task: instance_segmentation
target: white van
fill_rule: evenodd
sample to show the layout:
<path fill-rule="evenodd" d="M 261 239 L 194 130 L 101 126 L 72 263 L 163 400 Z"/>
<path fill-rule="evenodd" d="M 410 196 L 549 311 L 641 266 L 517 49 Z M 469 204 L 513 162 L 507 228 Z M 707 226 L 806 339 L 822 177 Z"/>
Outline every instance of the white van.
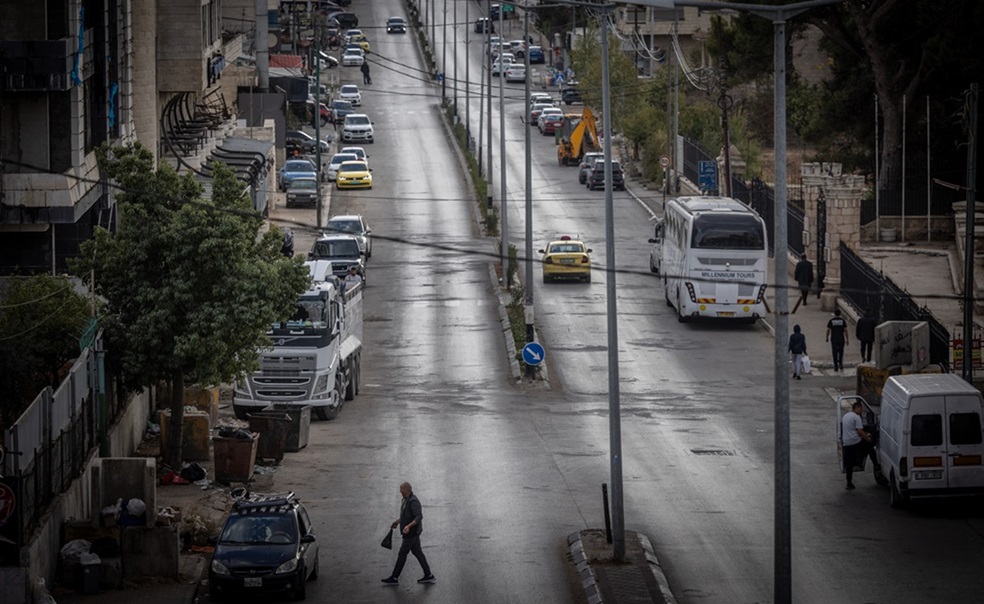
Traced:
<path fill-rule="evenodd" d="M 910 498 L 929 497 L 943 497 L 984 494 L 984 426 L 982 420 L 984 409 L 981 392 L 955 374 L 922 374 L 890 377 L 883 388 L 879 424 L 878 457 L 883 471 L 889 475 L 891 507 L 902 507 Z"/>

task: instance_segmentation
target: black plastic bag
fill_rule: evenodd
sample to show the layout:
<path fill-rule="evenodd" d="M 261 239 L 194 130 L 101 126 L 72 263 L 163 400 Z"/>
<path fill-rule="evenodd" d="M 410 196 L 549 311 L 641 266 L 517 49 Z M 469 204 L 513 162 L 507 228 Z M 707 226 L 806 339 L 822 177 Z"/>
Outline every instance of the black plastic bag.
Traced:
<path fill-rule="evenodd" d="M 392 529 L 390 529 L 386 535 L 380 543 L 381 547 L 388 549 L 392 549 L 393 545 L 392 544 Z"/>

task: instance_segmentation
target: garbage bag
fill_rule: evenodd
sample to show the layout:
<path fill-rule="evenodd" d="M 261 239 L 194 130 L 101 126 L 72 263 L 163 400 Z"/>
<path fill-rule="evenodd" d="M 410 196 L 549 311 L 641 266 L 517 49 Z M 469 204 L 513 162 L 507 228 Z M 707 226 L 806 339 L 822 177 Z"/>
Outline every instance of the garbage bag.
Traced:
<path fill-rule="evenodd" d="M 200 464 L 193 462 L 181 470 L 180 475 L 183 479 L 187 480 L 189 483 L 198 481 L 206 478 L 207 472 Z"/>
<path fill-rule="evenodd" d="M 83 553 L 80 557 L 80 563 L 83 565 L 96 565 L 101 564 L 101 559 L 97 554 L 89 552 L 90 553 Z"/>
<path fill-rule="evenodd" d="M 126 507 L 127 512 L 130 516 L 137 517 L 143 516 L 146 512 L 146 504 L 141 499 L 133 498 L 128 500 Z"/>
<path fill-rule="evenodd" d="M 80 558 L 82 554 L 90 553 L 91 548 L 91 544 L 89 541 L 82 539 L 78 539 L 67 542 L 61 549 L 60 552 L 62 559 L 75 559 Z"/>

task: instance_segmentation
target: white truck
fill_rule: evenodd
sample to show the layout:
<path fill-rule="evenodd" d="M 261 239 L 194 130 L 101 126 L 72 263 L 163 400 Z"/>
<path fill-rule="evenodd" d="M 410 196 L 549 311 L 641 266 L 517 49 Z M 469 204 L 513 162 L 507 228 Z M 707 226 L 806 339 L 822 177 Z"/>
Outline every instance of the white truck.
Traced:
<path fill-rule="evenodd" d="M 248 413 L 274 404 L 303 406 L 310 405 L 314 416 L 324 421 L 336 418 L 345 401 L 354 399 L 359 390 L 363 328 L 363 287 L 361 283 L 345 286 L 331 274 L 330 263 L 320 262 L 311 267 L 313 279 L 311 288 L 300 297 L 290 318 L 272 326 L 268 333 L 273 346 L 261 354 L 258 371 L 236 382 L 234 396 L 234 410 L 237 418 L 244 419 Z"/>

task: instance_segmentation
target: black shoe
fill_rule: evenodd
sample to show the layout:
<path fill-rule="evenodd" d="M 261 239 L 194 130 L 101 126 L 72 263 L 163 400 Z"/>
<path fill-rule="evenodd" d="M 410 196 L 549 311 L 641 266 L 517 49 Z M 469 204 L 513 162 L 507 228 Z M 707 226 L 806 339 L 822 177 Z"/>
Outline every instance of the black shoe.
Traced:
<path fill-rule="evenodd" d="M 381 580 L 383 584 L 391 586 L 394 586 L 398 585 L 398 578 L 396 578 L 392 576 L 391 576 Z"/>
<path fill-rule="evenodd" d="M 857 487 L 851 483 L 848 483 L 846 486 L 846 490 L 853 490 Z"/>
<path fill-rule="evenodd" d="M 434 574 L 427 574 L 427 575 L 418 580 L 417 582 L 421 584 L 430 583 L 436 583 L 436 578 L 432 575 Z"/>

